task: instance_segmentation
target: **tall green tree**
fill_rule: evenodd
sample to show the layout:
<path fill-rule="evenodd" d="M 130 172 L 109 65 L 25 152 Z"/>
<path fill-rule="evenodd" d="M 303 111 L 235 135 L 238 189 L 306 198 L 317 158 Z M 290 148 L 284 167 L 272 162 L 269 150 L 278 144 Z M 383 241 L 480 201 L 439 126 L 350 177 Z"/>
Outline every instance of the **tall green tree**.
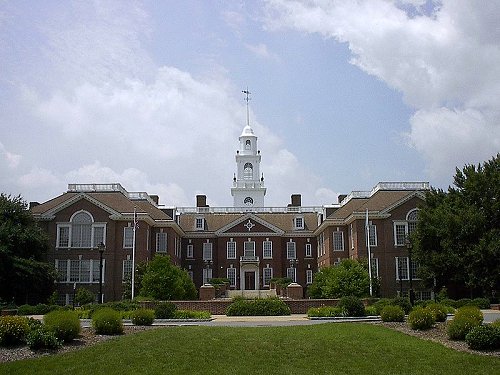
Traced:
<path fill-rule="evenodd" d="M 141 295 L 153 298 L 159 300 L 189 300 L 196 299 L 197 294 L 195 286 L 193 282 L 186 271 L 174 265 L 171 261 L 169 256 L 157 255 L 147 264 L 145 272 L 142 279 Z"/>
<path fill-rule="evenodd" d="M 350 296 L 363 297 L 369 295 L 369 287 L 370 283 L 368 271 L 360 261 L 348 259 L 343 259 L 338 265 L 324 268 L 315 275 L 313 283 L 309 286 L 308 291 L 309 297 L 314 298 L 339 298 L 345 296 Z"/>
<path fill-rule="evenodd" d="M 9 302 L 13 300 L 18 304 L 29 302 L 45 302 L 53 291 L 56 278 L 56 272 L 53 266 L 44 261 L 48 246 L 48 238 L 46 233 L 38 226 L 30 212 L 27 205 L 20 196 L 14 197 L 1 193 L 0 198 L 0 298 L 4 301 Z"/>
<path fill-rule="evenodd" d="M 451 291 L 459 292 L 462 286 L 467 286 L 469 293 L 491 297 L 500 291 L 500 153 L 494 158 L 480 165 L 466 165 L 462 170 L 456 169 L 454 184 L 447 192 L 434 188 L 427 194 L 426 204 L 419 213 L 419 220 L 414 238 L 414 254 L 420 265 L 420 276 L 430 282 L 435 280 L 438 287 L 445 286 Z M 458 293 L 455 297 L 461 297 Z"/>

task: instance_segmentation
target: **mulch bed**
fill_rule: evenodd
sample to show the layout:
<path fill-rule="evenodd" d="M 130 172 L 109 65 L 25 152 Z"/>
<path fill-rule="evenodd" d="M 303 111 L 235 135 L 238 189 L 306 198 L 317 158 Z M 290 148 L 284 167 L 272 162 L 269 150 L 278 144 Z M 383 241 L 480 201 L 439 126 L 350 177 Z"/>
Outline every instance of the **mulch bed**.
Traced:
<path fill-rule="evenodd" d="M 78 350 L 113 338 L 117 336 L 95 335 L 93 328 L 82 328 L 79 338 L 68 344 L 65 344 L 60 350 L 46 350 L 34 351 L 25 346 L 9 348 L 0 347 L 0 362 L 6 362 L 33 358 Z M 373 322 L 369 324 L 383 325 L 388 328 L 413 336 L 439 343 L 449 348 L 459 351 L 482 355 L 493 356 L 500 357 L 500 350 L 492 351 L 477 351 L 469 349 L 464 341 L 452 341 L 447 338 L 445 323 L 437 323 L 434 328 L 424 331 L 415 331 L 410 328 L 407 323 L 403 323 L 393 322 L 389 323 L 379 322 Z M 124 326 L 124 335 L 131 334 L 147 330 L 159 328 L 161 326 Z"/>

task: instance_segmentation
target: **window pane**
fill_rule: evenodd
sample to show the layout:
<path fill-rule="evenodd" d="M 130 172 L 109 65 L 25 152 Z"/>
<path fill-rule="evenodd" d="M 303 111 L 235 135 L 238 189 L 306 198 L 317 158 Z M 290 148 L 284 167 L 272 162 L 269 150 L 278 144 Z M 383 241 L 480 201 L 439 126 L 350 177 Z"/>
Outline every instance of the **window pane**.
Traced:
<path fill-rule="evenodd" d="M 296 282 L 296 269 L 294 268 L 287 268 L 287 278 L 289 278 L 294 282 Z"/>
<path fill-rule="evenodd" d="M 306 270 L 306 283 L 308 284 L 312 284 L 313 280 L 313 271 L 311 270 Z"/>
<path fill-rule="evenodd" d="M 343 236 L 343 232 L 339 231 L 335 231 L 334 233 L 333 231 L 333 250 L 336 251 L 343 251 L 344 249 L 344 243 Z"/>
<path fill-rule="evenodd" d="M 311 257 L 312 255 L 312 245 L 310 244 L 306 244 L 305 252 L 305 256 L 307 257 Z"/>
<path fill-rule="evenodd" d="M 376 225 L 369 225 L 369 234 L 370 246 L 377 246 L 377 238 Z"/>
<path fill-rule="evenodd" d="M 273 269 L 271 268 L 264 268 L 263 271 L 263 285 L 267 286 L 268 285 L 270 284 L 270 280 L 272 279 Z"/>
<path fill-rule="evenodd" d="M 159 252 L 166 252 L 167 250 L 167 233 L 157 233 L 156 236 L 156 251 Z"/>
<path fill-rule="evenodd" d="M 230 242 L 227 242 L 227 259 L 235 259 L 236 257 L 236 242 L 232 241 L 228 241 Z"/>
<path fill-rule="evenodd" d="M 263 257 L 266 258 L 272 258 L 272 242 L 270 241 L 264 241 L 263 244 Z"/>
<path fill-rule="evenodd" d="M 122 279 L 123 281 L 128 280 L 130 280 L 132 275 L 132 260 L 131 260 L 128 259 L 123 261 L 123 272 Z"/>
<path fill-rule="evenodd" d="M 58 239 L 58 247 L 68 247 L 69 245 L 69 230 L 70 228 L 66 226 L 67 227 L 58 227 L 59 234 Z"/>
<path fill-rule="evenodd" d="M 67 280 L 67 269 L 68 261 L 66 260 L 56 260 L 56 266 L 58 274 L 58 281 L 62 282 L 66 282 Z"/>
<path fill-rule="evenodd" d="M 94 248 L 98 246 L 100 243 L 104 243 L 104 226 L 95 226 L 94 229 L 94 239 L 93 246 Z"/>
<path fill-rule="evenodd" d="M 227 278 L 228 278 L 230 282 L 230 286 L 235 287 L 236 285 L 236 269 L 234 268 L 228 268 L 227 271 Z"/>
<path fill-rule="evenodd" d="M 248 242 L 244 242 L 244 256 L 247 257 L 254 257 L 255 255 L 255 242 L 251 241 L 246 241 Z"/>
<path fill-rule="evenodd" d="M 204 243 L 203 246 L 203 260 L 212 260 L 212 243 Z"/>
<path fill-rule="evenodd" d="M 133 227 L 125 227 L 124 230 L 124 248 L 132 248 L 133 246 Z"/>
<path fill-rule="evenodd" d="M 395 224 L 395 234 L 396 238 L 395 239 L 395 243 L 397 246 L 401 246 L 405 245 L 406 233 L 406 228 L 405 224 Z"/>
<path fill-rule="evenodd" d="M 89 282 L 90 280 L 90 260 L 81 260 L 80 268 L 81 266 L 80 273 L 80 282 Z"/>
<path fill-rule="evenodd" d="M 79 282 L 80 261 L 78 260 L 70 260 L 70 282 Z"/>
<path fill-rule="evenodd" d="M 296 259 L 296 246 L 295 242 L 287 242 L 287 259 Z"/>
<path fill-rule="evenodd" d="M 186 254 L 187 258 L 192 258 L 193 256 L 193 245 L 187 245 L 187 252 Z"/>

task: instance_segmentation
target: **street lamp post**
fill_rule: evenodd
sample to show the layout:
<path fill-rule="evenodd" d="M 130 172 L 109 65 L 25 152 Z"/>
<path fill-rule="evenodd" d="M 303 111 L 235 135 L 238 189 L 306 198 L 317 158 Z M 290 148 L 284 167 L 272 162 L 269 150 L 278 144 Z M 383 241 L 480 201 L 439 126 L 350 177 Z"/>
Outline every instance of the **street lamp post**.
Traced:
<path fill-rule="evenodd" d="M 413 307 L 414 301 L 414 294 L 412 282 L 413 281 L 412 270 L 412 262 L 411 258 L 412 254 L 412 245 L 411 241 L 409 237 L 407 237 L 406 240 L 406 245 L 408 252 L 408 264 L 409 284 L 409 297 L 410 303 Z"/>
<path fill-rule="evenodd" d="M 101 305 L 103 301 L 102 289 L 102 278 L 103 258 L 103 254 L 105 250 L 105 246 L 103 242 L 102 242 L 97 246 L 99 253 L 100 257 L 99 270 L 100 270 L 99 275 L 99 302 Z"/>

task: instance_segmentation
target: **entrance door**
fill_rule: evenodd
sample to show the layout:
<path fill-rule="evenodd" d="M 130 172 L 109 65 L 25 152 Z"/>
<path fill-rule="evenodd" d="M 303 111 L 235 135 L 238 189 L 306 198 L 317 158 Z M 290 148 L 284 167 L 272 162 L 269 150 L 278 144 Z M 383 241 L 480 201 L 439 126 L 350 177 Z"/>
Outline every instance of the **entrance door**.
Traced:
<path fill-rule="evenodd" d="M 255 288 L 255 271 L 245 271 L 245 290 L 254 290 Z"/>

